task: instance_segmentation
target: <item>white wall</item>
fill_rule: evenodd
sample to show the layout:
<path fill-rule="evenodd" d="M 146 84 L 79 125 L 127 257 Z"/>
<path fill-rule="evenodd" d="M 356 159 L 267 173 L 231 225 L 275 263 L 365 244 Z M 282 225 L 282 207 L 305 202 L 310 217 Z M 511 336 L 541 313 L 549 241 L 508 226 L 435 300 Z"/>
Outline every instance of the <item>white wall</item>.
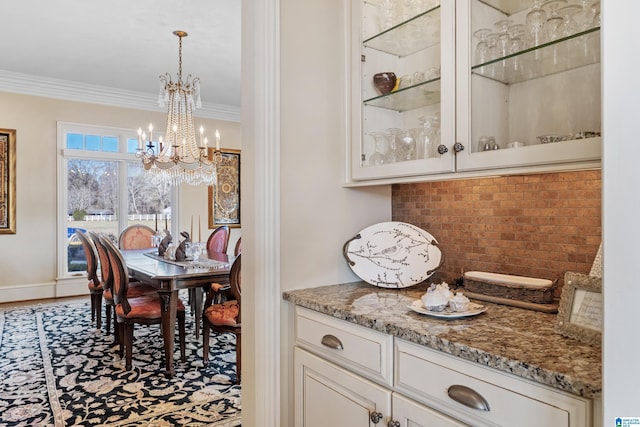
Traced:
<path fill-rule="evenodd" d="M 603 46 L 603 131 L 604 145 L 603 180 L 604 304 L 603 378 L 604 407 L 604 426 L 614 426 L 615 417 L 640 417 L 640 340 L 637 315 L 640 298 L 640 286 L 638 279 L 640 224 L 638 217 L 640 210 L 640 174 L 638 168 L 640 149 L 638 122 L 640 115 L 640 56 L 640 27 L 637 20 L 640 15 L 640 3 L 635 0 L 611 0 L 606 3 L 602 13 L 604 31 Z"/>
<path fill-rule="evenodd" d="M 61 121 L 135 129 L 150 122 L 163 123 L 166 118 L 164 113 L 135 110 L 0 92 L 0 113 L 2 128 L 17 129 L 16 146 L 16 234 L 0 236 L 0 302 L 16 301 L 86 293 L 86 281 L 81 280 L 72 285 L 57 284 L 57 220 L 56 122 Z M 207 213 L 207 187 L 186 188 L 182 195 L 181 206 L 183 211 L 182 228 L 188 230 L 190 214 L 201 215 L 205 234 Z M 223 136 L 223 148 L 240 148 L 240 123 L 196 119 L 207 128 L 219 128 Z M 241 231 L 233 230 L 231 248 L 235 240 Z"/>
<path fill-rule="evenodd" d="M 293 425 L 290 389 L 292 378 L 292 360 L 290 336 L 294 326 L 290 323 L 289 307 L 281 301 L 281 291 L 357 280 L 341 257 L 342 244 L 367 225 L 391 219 L 390 190 L 389 186 L 355 190 L 342 187 L 345 144 L 348 137 L 344 5 L 349 3 L 342 0 L 258 0 L 243 2 L 243 69 L 242 128 L 245 159 L 243 174 L 243 201 L 247 217 L 243 217 L 243 283 L 247 283 L 243 297 L 243 371 L 243 425 L 279 427 Z"/>

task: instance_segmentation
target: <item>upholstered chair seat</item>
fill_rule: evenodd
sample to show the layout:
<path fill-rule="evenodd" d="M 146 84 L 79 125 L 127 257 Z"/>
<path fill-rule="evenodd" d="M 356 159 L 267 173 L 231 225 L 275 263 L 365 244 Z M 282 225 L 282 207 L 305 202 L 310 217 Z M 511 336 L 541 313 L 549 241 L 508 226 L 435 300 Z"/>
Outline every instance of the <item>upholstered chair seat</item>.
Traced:
<path fill-rule="evenodd" d="M 241 383 L 241 254 L 239 254 L 232 264 L 229 278 L 230 284 L 228 288 L 217 284 L 213 284 L 208 292 L 202 317 L 203 321 L 203 361 L 205 368 L 208 364 L 210 339 L 211 330 L 217 333 L 233 333 L 236 337 L 236 383 Z M 213 302 L 220 299 L 220 292 L 224 292 L 226 301 L 219 304 L 214 304 Z"/>

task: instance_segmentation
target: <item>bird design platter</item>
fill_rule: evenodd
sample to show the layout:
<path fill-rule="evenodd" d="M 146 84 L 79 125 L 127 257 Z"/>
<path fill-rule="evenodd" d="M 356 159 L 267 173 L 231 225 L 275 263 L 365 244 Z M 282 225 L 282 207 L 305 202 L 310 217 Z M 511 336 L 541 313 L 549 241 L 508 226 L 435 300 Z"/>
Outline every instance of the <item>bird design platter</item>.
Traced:
<path fill-rule="evenodd" d="M 353 272 L 363 280 L 375 286 L 386 288 L 405 288 L 425 281 L 442 265 L 444 258 L 436 240 L 431 234 L 411 224 L 400 222 L 385 222 L 372 225 L 362 230 L 344 244 L 343 254 Z"/>

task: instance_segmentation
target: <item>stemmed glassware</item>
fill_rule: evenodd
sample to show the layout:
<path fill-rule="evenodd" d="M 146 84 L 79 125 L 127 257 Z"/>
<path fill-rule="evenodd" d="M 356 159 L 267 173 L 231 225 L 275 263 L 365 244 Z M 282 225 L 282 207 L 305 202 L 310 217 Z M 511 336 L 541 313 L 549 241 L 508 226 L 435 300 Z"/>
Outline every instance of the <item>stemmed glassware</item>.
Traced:
<path fill-rule="evenodd" d="M 532 47 L 538 46 L 546 41 L 544 31 L 547 18 L 546 12 L 541 8 L 541 0 L 535 0 L 532 9 L 527 14 L 525 20 L 526 36 L 527 46 Z"/>
<path fill-rule="evenodd" d="M 576 4 L 569 4 L 569 5 L 562 7 L 558 10 L 558 14 L 563 18 L 563 22 L 560 24 L 560 28 L 558 30 L 562 37 L 566 37 L 576 33 L 578 29 L 576 23 L 573 18 L 574 14 L 581 9 L 581 6 Z"/>
<path fill-rule="evenodd" d="M 580 9 L 574 14 L 574 19 L 578 27 L 578 31 L 584 31 L 592 27 L 593 24 L 594 12 L 589 4 L 589 0 L 581 0 Z"/>
<path fill-rule="evenodd" d="M 509 26 L 514 22 L 509 19 L 503 19 L 493 24 L 497 30 L 498 37 L 497 38 L 497 51 L 498 57 L 503 57 L 509 54 L 510 36 L 508 32 Z"/>
<path fill-rule="evenodd" d="M 384 132 L 373 132 L 370 134 L 374 139 L 374 152 L 369 158 L 369 165 L 374 166 L 378 166 L 386 163 L 390 163 L 388 161 L 389 144 L 388 137 Z"/>
<path fill-rule="evenodd" d="M 567 0 L 547 0 L 542 7 L 549 10 L 549 16 L 546 22 L 546 34 L 548 41 L 554 41 L 564 36 L 561 32 L 562 24 L 564 20 L 562 16 L 558 13 L 558 9 L 562 6 L 567 5 Z"/>
<path fill-rule="evenodd" d="M 483 64 L 489 60 L 489 48 L 487 40 L 487 36 L 491 33 L 491 30 L 487 28 L 483 28 L 476 30 L 473 34 L 478 40 L 474 57 L 474 65 Z"/>
<path fill-rule="evenodd" d="M 508 30 L 510 38 L 509 54 L 513 54 L 522 51 L 525 47 L 524 41 L 525 31 L 525 26 L 522 24 L 516 24 L 509 26 Z M 521 56 L 515 56 L 511 58 L 511 71 L 513 75 L 520 75 L 524 72 L 522 60 Z"/>
<path fill-rule="evenodd" d="M 592 5 L 591 7 L 594 15 L 593 20 L 592 26 L 595 27 L 599 27 L 601 26 L 600 15 L 600 1 L 595 1 Z"/>
<path fill-rule="evenodd" d="M 380 0 L 378 4 L 378 10 L 381 32 L 390 28 L 395 24 L 398 19 L 398 6 L 395 0 Z"/>

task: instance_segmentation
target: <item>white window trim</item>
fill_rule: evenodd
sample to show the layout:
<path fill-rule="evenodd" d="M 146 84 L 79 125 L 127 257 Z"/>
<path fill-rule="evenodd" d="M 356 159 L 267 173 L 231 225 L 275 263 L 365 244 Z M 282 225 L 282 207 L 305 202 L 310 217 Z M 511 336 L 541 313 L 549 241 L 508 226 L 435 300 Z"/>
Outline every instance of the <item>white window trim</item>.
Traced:
<path fill-rule="evenodd" d="M 71 158 L 76 159 L 83 159 L 113 161 L 124 163 L 136 161 L 135 154 L 126 152 L 126 144 L 121 143 L 129 139 L 137 139 L 137 130 L 131 129 L 57 121 L 57 151 L 58 155 L 57 168 L 57 267 L 58 280 L 71 278 L 79 276 L 77 272 L 67 272 L 67 232 L 66 228 L 67 212 L 67 160 Z M 113 152 L 74 150 L 66 148 L 66 137 L 67 133 L 76 133 L 117 137 L 120 142 L 120 152 Z M 122 189 L 127 187 L 127 170 L 123 167 L 118 167 L 118 184 Z M 173 207 L 177 207 L 180 199 L 180 192 L 179 187 L 172 187 L 171 202 Z M 118 212 L 128 212 L 128 205 L 127 198 L 120 197 L 118 201 Z M 172 228 L 176 227 L 179 222 L 178 209 L 172 209 Z M 117 229 L 122 229 L 126 222 L 126 215 L 120 215 Z M 176 233 L 172 230 L 172 235 Z"/>

